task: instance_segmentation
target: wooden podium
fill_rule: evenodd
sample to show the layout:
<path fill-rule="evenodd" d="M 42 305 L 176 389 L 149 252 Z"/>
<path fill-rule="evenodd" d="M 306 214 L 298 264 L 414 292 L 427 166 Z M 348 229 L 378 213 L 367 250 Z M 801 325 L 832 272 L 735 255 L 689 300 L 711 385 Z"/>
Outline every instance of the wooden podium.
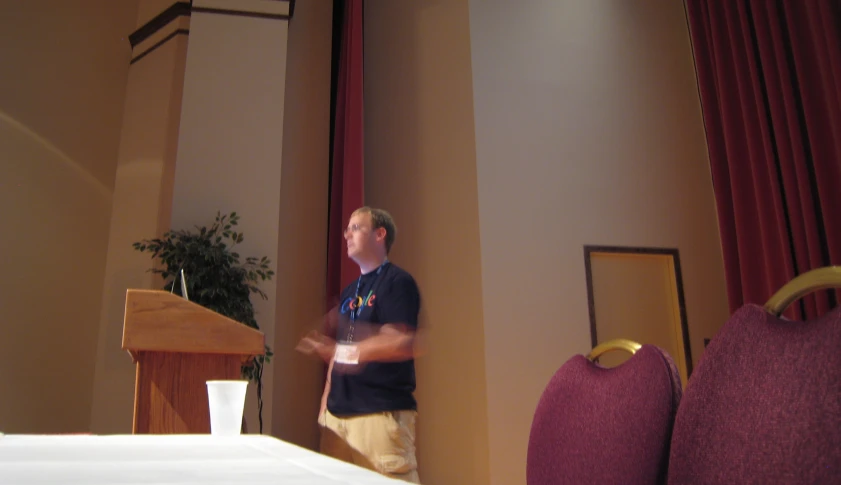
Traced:
<path fill-rule="evenodd" d="M 265 335 L 261 332 L 166 291 L 128 289 L 126 299 L 122 347 L 130 353 L 136 365 L 136 374 L 133 429 L 134 434 L 174 434 L 210 433 L 210 426 L 206 381 L 220 379 L 241 379 L 241 363 L 265 352 Z"/>

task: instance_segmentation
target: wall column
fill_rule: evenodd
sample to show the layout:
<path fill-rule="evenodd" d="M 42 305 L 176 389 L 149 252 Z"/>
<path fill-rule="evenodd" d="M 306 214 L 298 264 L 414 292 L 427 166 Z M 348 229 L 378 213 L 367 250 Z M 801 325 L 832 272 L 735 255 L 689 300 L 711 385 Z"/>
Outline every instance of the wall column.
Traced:
<path fill-rule="evenodd" d="M 135 369 L 130 357 L 121 347 L 126 289 L 160 287 L 161 283 L 146 271 L 153 265 L 148 255 L 139 253 L 132 248 L 132 242 L 158 235 L 168 229 L 172 194 L 172 181 L 178 137 L 184 71 L 190 22 L 189 2 L 178 2 L 163 10 L 154 2 L 142 1 L 138 10 L 137 29 L 129 37 L 132 49 L 126 92 L 111 216 L 101 308 L 91 418 L 91 431 L 97 433 L 130 433 L 132 428 Z"/>
<path fill-rule="evenodd" d="M 140 5 L 137 31 L 130 36 L 134 48 L 127 94 L 99 336 L 92 430 L 99 433 L 131 432 L 135 371 L 128 354 L 120 349 L 126 288 L 160 288 L 163 283 L 146 272 L 153 264 L 148 255 L 133 251 L 131 243 L 170 230 L 210 224 L 218 211 L 239 213 L 244 240 L 236 250 L 243 256 L 268 256 L 273 262 L 277 280 L 260 285 L 269 300 L 253 296 L 258 324 L 275 352 L 275 358 L 263 371 L 263 432 L 312 449 L 318 445 L 317 415 L 322 383 L 319 364 L 293 351 L 303 329 L 323 314 L 326 264 L 332 0 L 308 0 L 297 5 L 294 26 L 290 26 L 293 2 L 282 0 L 197 0 L 170 4 L 156 0 L 143 0 Z M 255 389 L 252 384 L 245 407 L 249 433 L 259 432 Z"/>
<path fill-rule="evenodd" d="M 241 216 L 240 227 L 245 239 L 236 249 L 243 259 L 248 256 L 268 256 L 279 275 L 283 269 L 276 267 L 280 232 L 281 166 L 283 144 L 288 25 L 290 2 L 257 0 L 193 0 L 190 27 L 190 43 L 187 55 L 179 137 L 174 180 L 171 222 L 173 230 L 211 224 L 218 210 L 225 214 L 234 211 Z M 276 281 L 265 281 L 259 286 L 268 296 L 268 301 L 252 295 L 258 324 L 266 336 L 267 343 L 273 343 L 277 300 Z M 263 433 L 271 431 L 273 365 L 267 365 L 263 374 Z M 259 432 L 254 386 L 251 386 L 246 411 L 249 432 Z M 292 226 L 283 232 L 295 231 Z"/>

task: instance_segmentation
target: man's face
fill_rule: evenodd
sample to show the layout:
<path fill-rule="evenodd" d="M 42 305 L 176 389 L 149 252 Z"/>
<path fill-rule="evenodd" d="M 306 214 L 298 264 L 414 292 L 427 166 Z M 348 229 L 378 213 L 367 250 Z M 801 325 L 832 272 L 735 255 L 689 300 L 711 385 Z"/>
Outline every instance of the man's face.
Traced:
<path fill-rule="evenodd" d="M 347 246 L 347 253 L 350 258 L 355 259 L 366 256 L 372 253 L 376 247 L 378 239 L 384 238 L 384 228 L 374 229 L 371 214 L 367 213 L 358 213 L 351 216 L 344 234 Z"/>

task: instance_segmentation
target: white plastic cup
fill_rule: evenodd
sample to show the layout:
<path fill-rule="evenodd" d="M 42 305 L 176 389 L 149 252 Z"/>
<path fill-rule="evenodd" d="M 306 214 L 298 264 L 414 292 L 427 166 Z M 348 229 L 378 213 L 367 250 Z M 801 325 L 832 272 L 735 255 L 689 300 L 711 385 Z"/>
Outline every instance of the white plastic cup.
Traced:
<path fill-rule="evenodd" d="M 241 434 L 243 414 L 248 380 L 212 380 L 207 382 L 210 419 L 211 435 L 222 436 L 232 436 Z"/>

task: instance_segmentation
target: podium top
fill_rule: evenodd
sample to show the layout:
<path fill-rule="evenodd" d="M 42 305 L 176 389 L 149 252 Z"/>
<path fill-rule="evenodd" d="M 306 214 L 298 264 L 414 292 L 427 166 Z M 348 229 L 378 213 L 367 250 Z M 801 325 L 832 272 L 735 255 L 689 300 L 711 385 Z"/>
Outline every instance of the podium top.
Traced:
<path fill-rule="evenodd" d="M 194 353 L 229 354 L 251 357 L 265 354 L 265 335 L 261 332 L 183 298 L 165 291 L 153 290 L 127 289 L 123 334 L 122 348 L 134 354 L 143 351 Z"/>

